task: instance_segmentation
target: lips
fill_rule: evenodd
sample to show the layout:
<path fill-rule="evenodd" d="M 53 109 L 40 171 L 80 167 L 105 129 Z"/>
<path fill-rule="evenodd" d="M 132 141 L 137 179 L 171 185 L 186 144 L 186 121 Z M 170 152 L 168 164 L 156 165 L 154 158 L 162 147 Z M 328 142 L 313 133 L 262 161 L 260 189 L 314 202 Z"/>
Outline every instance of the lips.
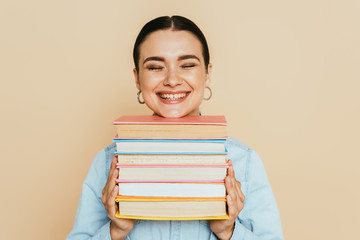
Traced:
<path fill-rule="evenodd" d="M 157 94 L 162 102 L 168 104 L 180 103 L 186 99 L 190 92 L 180 91 L 182 92 L 172 92 L 164 91 L 162 92 L 158 92 Z"/>

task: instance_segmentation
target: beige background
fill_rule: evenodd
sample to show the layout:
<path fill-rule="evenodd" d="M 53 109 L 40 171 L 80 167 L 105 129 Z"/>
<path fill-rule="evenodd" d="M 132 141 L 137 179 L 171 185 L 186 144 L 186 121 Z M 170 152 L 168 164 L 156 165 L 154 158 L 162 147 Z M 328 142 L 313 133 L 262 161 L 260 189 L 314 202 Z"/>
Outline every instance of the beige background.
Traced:
<path fill-rule="evenodd" d="M 214 69 L 212 79 L 213 98 L 201 106 L 204 114 L 225 114 L 230 125 L 230 134 L 256 150 L 263 159 L 280 211 L 285 237 L 292 240 L 315 239 L 356 239 L 359 234 L 360 218 L 359 166 L 360 102 L 359 92 L 360 40 L 360 1 L 332 1 L 318 0 L 296 1 L 219 1 L 215 0 L 199 1 L 73 1 L 20 0 L 16 1 L 0 1 L 0 70 L 1 148 L 0 154 L 1 218 L 1 239 L 64 239 L 71 229 L 83 182 L 95 154 L 110 142 L 115 132 L 111 122 L 122 114 L 150 114 L 149 110 L 136 102 L 136 90 L 132 74 L 133 65 L 131 55 L 133 43 L 138 32 L 144 23 L 157 16 L 179 14 L 194 20 L 203 30 L 209 42 Z"/>

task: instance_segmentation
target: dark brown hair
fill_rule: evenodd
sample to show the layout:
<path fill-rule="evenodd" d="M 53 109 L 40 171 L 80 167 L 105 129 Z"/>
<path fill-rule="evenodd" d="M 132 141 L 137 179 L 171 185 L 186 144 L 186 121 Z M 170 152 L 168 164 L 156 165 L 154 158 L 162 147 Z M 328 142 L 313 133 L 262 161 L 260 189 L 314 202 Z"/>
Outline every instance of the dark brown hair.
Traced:
<path fill-rule="evenodd" d="M 184 17 L 180 16 L 163 16 L 154 19 L 150 21 L 144 25 L 136 39 L 134 46 L 133 53 L 133 57 L 136 70 L 138 71 L 139 57 L 140 53 L 139 52 L 139 48 L 141 44 L 149 34 L 158 30 L 163 30 L 170 29 L 175 31 L 179 30 L 183 30 L 188 31 L 194 34 L 198 38 L 202 45 L 203 49 L 203 54 L 206 71 L 208 69 L 208 65 L 210 60 L 210 56 L 208 47 L 206 39 L 202 32 L 196 24 L 190 20 Z"/>

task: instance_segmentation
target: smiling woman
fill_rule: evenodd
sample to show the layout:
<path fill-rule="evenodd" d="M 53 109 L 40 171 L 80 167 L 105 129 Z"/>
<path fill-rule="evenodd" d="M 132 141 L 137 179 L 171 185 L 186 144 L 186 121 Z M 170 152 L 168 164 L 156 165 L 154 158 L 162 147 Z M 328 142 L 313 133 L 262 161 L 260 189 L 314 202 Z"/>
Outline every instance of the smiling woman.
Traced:
<path fill-rule="evenodd" d="M 91 166 L 83 187 L 73 229 L 67 239 L 185 239 L 283 239 L 279 215 L 275 200 L 262 163 L 258 155 L 252 149 L 229 136 L 226 143 L 229 166 L 225 180 L 227 208 L 229 219 L 205 221 L 155 221 L 123 219 L 114 216 L 118 208 L 114 201 L 119 190 L 115 182 L 119 172 L 116 168 L 117 158 L 114 154 L 115 150 L 115 144 L 110 145 L 98 153 Z M 133 55 L 135 67 L 133 71 L 138 92 L 138 99 L 140 103 L 144 103 L 157 115 L 167 118 L 177 118 L 189 115 L 200 115 L 199 107 L 204 97 L 204 89 L 209 87 L 212 66 L 206 39 L 198 27 L 189 19 L 179 16 L 156 18 L 145 25 L 140 32 L 135 42 Z M 142 93 L 143 101 L 139 100 Z"/>
<path fill-rule="evenodd" d="M 135 43 L 133 56 L 135 65 L 134 72 L 137 88 L 142 92 L 144 100 L 147 106 L 157 114 L 164 117 L 181 117 L 187 115 L 199 115 L 199 107 L 202 101 L 204 93 L 204 88 L 209 86 L 212 66 L 209 62 L 209 52 L 206 40 L 200 29 L 188 19 L 178 16 L 171 17 L 173 18 L 165 17 L 158 18 L 146 24 L 140 33 Z"/>
<path fill-rule="evenodd" d="M 175 31 L 171 30 L 158 30 L 148 35 L 145 42 L 140 45 L 140 52 L 138 69 L 134 68 L 134 73 L 137 87 L 142 93 L 146 105 L 158 115 L 166 117 L 181 117 L 187 115 L 199 115 L 199 107 L 202 101 L 204 93 L 204 88 L 210 83 L 210 75 L 211 65 L 206 69 L 202 54 L 202 47 L 200 41 L 191 33 L 187 31 Z"/>

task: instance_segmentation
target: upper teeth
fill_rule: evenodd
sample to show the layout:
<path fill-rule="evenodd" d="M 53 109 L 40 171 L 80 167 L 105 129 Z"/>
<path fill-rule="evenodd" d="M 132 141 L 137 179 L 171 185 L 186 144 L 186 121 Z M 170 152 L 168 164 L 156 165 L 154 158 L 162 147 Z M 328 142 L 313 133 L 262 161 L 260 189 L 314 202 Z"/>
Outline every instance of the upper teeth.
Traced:
<path fill-rule="evenodd" d="M 180 98 L 184 98 L 186 95 L 186 93 L 180 93 L 178 94 L 160 94 L 160 97 L 164 99 L 176 100 Z"/>

